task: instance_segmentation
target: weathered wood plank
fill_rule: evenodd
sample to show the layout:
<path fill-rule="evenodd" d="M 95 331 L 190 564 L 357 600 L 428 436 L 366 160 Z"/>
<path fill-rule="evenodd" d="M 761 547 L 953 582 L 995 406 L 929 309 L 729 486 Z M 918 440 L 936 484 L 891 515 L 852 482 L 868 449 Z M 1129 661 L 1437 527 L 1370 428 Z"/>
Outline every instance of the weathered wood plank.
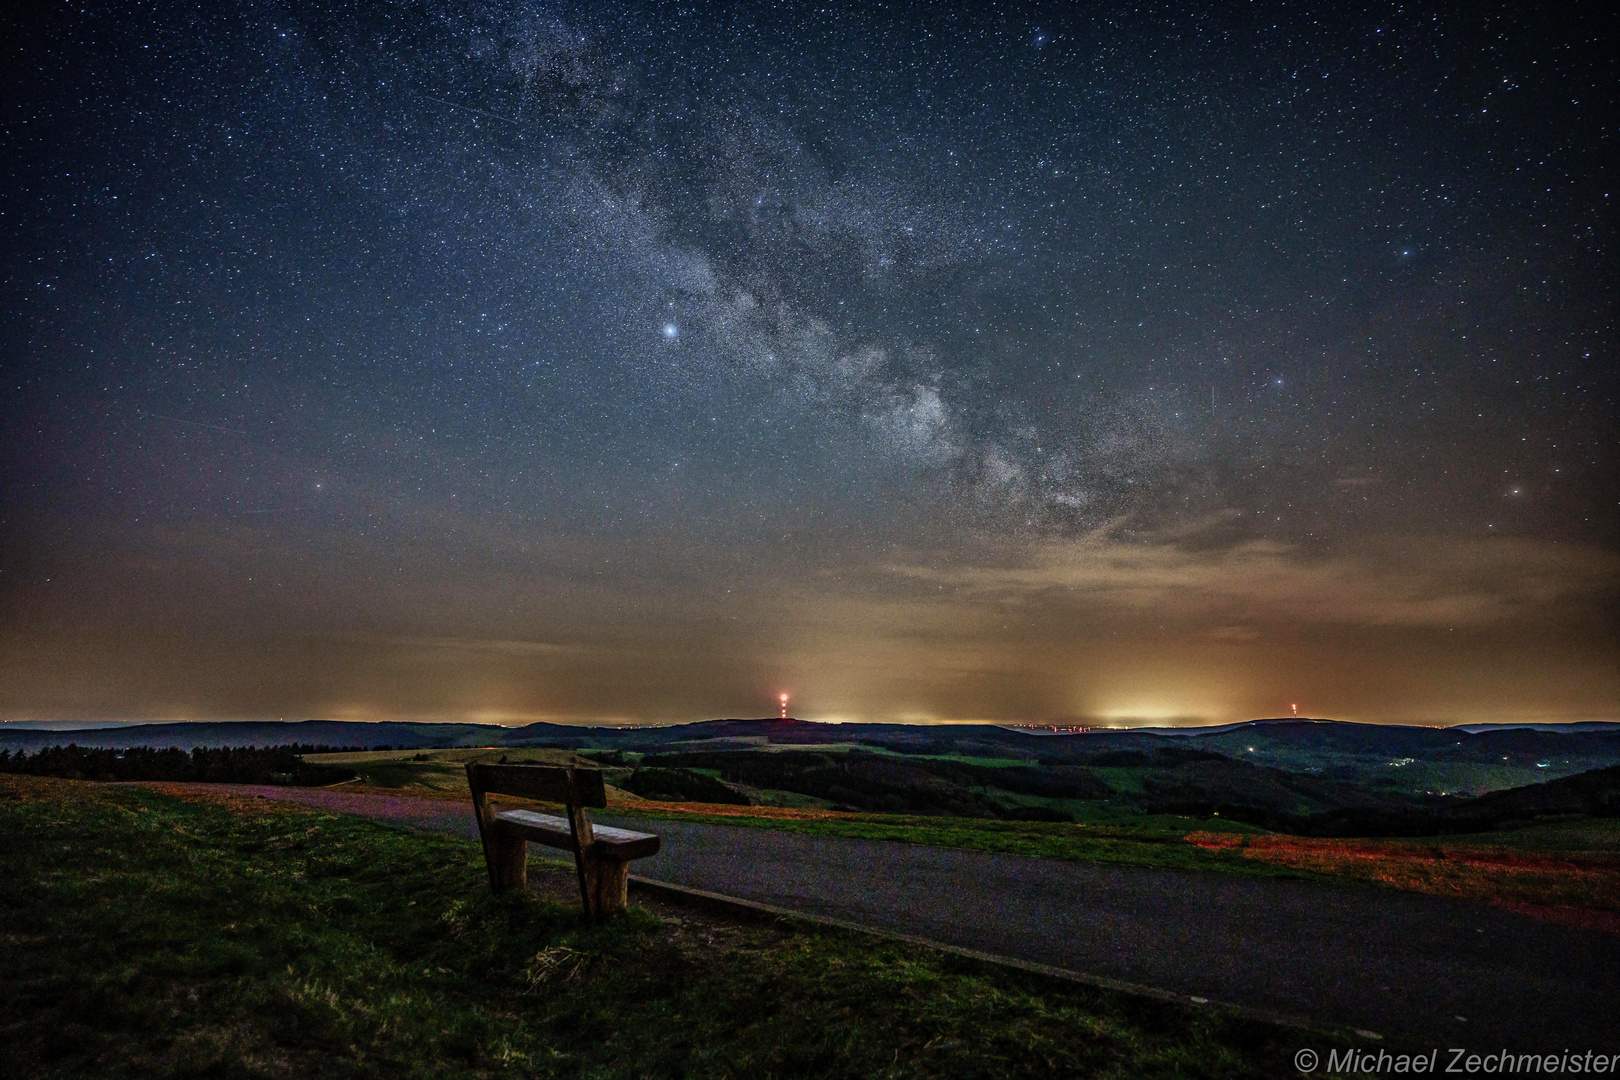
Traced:
<path fill-rule="evenodd" d="M 594 847 L 586 857 L 585 865 L 586 877 L 593 910 L 598 917 L 619 914 L 625 911 L 627 906 L 628 861 L 601 857 Z"/>
<path fill-rule="evenodd" d="M 495 815 L 494 829 L 515 831 L 527 840 L 570 851 L 572 844 L 568 818 L 525 810 L 502 811 Z M 660 848 L 662 839 L 657 835 L 593 824 L 594 842 L 587 848 L 588 852 L 599 850 L 607 857 L 621 861 L 637 859 L 655 854 Z"/>
<path fill-rule="evenodd" d="M 522 837 L 497 829 L 485 839 L 486 858 L 491 870 L 491 887 L 497 892 L 513 889 L 526 890 L 526 843 Z"/>

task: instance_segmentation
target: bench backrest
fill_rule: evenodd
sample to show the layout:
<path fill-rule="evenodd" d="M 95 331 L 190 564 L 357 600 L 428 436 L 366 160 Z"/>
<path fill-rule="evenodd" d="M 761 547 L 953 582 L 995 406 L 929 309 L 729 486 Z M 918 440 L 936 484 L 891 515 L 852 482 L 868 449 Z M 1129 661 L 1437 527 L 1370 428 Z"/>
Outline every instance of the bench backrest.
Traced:
<path fill-rule="evenodd" d="M 594 919 L 586 876 L 584 855 L 594 842 L 593 830 L 585 807 L 606 808 L 605 787 L 601 770 L 554 766 L 486 764 L 471 761 L 466 767 L 479 832 L 484 844 L 486 860 L 490 859 L 491 832 L 496 828 L 495 815 L 487 800 L 488 794 L 507 795 L 565 804 L 570 827 L 571 843 L 586 921 Z M 496 878 L 495 865 L 490 862 L 491 880 Z"/>
<path fill-rule="evenodd" d="M 578 769 L 573 767 L 469 763 L 467 769 L 470 787 L 477 802 L 487 793 L 521 797 L 542 801 L 562 803 L 570 807 L 605 808 L 607 804 L 602 770 L 596 769 Z"/>

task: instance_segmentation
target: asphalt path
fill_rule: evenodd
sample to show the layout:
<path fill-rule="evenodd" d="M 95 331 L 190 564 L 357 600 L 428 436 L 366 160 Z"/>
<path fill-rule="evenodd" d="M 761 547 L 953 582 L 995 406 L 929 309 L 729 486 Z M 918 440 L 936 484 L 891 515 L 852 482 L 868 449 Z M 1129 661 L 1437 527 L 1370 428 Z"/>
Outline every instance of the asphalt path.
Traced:
<path fill-rule="evenodd" d="M 643 876 L 1090 974 L 1442 1045 L 1519 1052 L 1620 1049 L 1620 936 L 1552 924 L 1485 906 L 1390 890 L 1004 855 L 894 843 L 805 836 L 776 830 L 621 818 L 611 822 L 662 833 L 664 849 L 634 867 Z"/>
<path fill-rule="evenodd" d="M 662 851 L 632 868 L 640 876 L 1112 979 L 1394 1036 L 1403 1042 L 1485 1052 L 1620 1052 L 1620 936 L 1544 922 L 1491 907 L 1392 890 L 1046 859 L 841 838 L 812 837 L 770 829 L 603 815 L 597 821 L 662 834 Z M 430 799 L 280 788 L 256 792 L 464 836 L 475 835 L 468 805 Z"/>

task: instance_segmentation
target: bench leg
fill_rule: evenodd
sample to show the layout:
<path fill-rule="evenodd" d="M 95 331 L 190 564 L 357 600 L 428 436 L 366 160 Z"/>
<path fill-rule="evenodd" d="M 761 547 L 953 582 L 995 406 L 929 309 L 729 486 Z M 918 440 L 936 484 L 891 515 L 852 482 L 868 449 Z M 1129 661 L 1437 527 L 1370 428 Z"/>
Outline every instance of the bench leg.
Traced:
<path fill-rule="evenodd" d="M 628 862 L 588 856 L 586 862 L 587 887 L 592 897 L 592 906 L 598 918 L 625 912 L 627 904 Z"/>
<path fill-rule="evenodd" d="M 514 888 L 520 890 L 526 889 L 526 858 L 527 844 L 524 838 L 496 830 L 485 839 L 492 891 L 499 892 Z"/>

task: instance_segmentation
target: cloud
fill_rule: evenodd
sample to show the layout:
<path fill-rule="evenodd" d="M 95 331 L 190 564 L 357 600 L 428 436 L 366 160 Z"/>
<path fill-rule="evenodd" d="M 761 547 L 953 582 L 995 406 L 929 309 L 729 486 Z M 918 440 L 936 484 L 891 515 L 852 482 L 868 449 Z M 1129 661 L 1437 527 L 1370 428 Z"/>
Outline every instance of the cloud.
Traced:
<path fill-rule="evenodd" d="M 355 634 L 343 635 L 345 640 L 401 646 L 414 650 L 433 652 L 444 651 L 514 657 L 534 657 L 578 654 L 584 650 L 581 646 L 522 640 Z"/>
<path fill-rule="evenodd" d="M 1612 598 L 1620 587 L 1620 555 L 1594 548 L 1527 539 L 1507 538 L 1475 541 L 1422 538 L 1394 539 L 1349 552 L 1321 552 L 1264 539 L 1204 550 L 1180 543 L 1128 542 L 1097 533 L 1083 539 L 1041 543 L 1022 549 L 1011 565 L 950 566 L 896 565 L 892 571 L 902 577 L 949 586 L 965 599 L 1005 603 L 1100 607 L 1130 614 L 1174 609 L 1179 622 L 1220 624 L 1215 636 L 1236 639 L 1255 633 L 1250 624 L 1292 623 L 1341 626 L 1463 628 L 1577 617 Z"/>

